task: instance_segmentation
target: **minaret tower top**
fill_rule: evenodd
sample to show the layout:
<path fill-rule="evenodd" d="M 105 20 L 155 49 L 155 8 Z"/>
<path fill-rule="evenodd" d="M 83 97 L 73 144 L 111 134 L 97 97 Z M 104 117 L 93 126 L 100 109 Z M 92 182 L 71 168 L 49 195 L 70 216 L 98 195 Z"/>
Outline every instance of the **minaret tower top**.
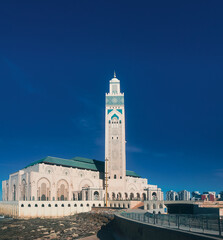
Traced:
<path fill-rule="evenodd" d="M 110 95 L 119 95 L 120 93 L 120 81 L 117 79 L 115 71 L 114 72 L 114 79 L 113 77 L 110 81 L 109 92 Z"/>

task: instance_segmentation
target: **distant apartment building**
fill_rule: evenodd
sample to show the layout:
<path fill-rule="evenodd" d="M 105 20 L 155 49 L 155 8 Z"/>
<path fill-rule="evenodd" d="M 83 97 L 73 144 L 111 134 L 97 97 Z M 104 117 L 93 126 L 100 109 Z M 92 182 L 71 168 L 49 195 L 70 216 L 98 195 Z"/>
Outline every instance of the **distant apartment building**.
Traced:
<path fill-rule="evenodd" d="M 179 199 L 178 197 L 178 193 L 172 190 L 168 191 L 166 193 L 166 200 L 169 201 L 175 201 Z"/>
<path fill-rule="evenodd" d="M 193 191 L 192 194 L 192 196 L 191 200 L 196 200 L 194 201 L 198 200 L 201 200 L 201 193 L 198 191 Z"/>
<path fill-rule="evenodd" d="M 215 201 L 216 197 L 216 192 L 204 192 L 201 196 L 201 200 L 208 201 Z"/>
<path fill-rule="evenodd" d="M 183 191 L 178 192 L 178 196 L 179 200 L 184 201 L 189 201 L 190 199 L 190 192 L 186 190 L 181 190 Z"/>

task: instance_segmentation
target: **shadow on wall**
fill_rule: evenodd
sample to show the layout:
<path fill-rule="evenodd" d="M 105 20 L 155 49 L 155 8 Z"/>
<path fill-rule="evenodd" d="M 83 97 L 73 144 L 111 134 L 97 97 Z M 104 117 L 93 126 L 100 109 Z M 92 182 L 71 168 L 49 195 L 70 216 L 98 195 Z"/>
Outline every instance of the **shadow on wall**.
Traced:
<path fill-rule="evenodd" d="M 127 240 L 127 238 L 125 238 L 119 234 L 118 235 L 117 231 L 113 231 L 115 230 L 114 227 L 115 227 L 114 224 L 114 220 L 112 220 L 112 221 L 105 225 L 101 227 L 102 228 L 98 231 L 97 236 L 100 240 Z"/>

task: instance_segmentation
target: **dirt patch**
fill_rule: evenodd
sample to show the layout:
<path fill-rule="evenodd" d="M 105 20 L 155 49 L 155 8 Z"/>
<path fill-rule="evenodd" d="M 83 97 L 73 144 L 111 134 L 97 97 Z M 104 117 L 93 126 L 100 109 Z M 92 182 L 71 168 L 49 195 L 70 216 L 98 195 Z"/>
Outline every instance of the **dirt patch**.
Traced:
<path fill-rule="evenodd" d="M 82 213 L 67 217 L 62 218 L 50 219 L 41 219 L 39 218 L 26 220 L 20 219 L 14 219 L 7 221 L 0 221 L 0 240 L 4 240 L 8 239 L 12 240 L 29 239 L 29 240 L 36 239 L 77 239 L 97 234 L 101 229 L 105 229 L 105 226 L 109 224 L 113 218 L 112 214 L 102 213 L 88 212 L 90 213 Z"/>

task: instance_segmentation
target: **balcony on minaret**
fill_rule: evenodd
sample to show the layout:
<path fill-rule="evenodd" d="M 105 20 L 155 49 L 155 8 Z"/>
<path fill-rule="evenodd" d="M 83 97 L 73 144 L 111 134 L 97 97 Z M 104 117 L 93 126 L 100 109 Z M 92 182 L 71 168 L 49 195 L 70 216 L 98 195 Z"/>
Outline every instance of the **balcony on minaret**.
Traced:
<path fill-rule="evenodd" d="M 120 93 L 120 81 L 115 77 L 110 80 L 109 93 L 111 95 L 119 95 Z"/>

